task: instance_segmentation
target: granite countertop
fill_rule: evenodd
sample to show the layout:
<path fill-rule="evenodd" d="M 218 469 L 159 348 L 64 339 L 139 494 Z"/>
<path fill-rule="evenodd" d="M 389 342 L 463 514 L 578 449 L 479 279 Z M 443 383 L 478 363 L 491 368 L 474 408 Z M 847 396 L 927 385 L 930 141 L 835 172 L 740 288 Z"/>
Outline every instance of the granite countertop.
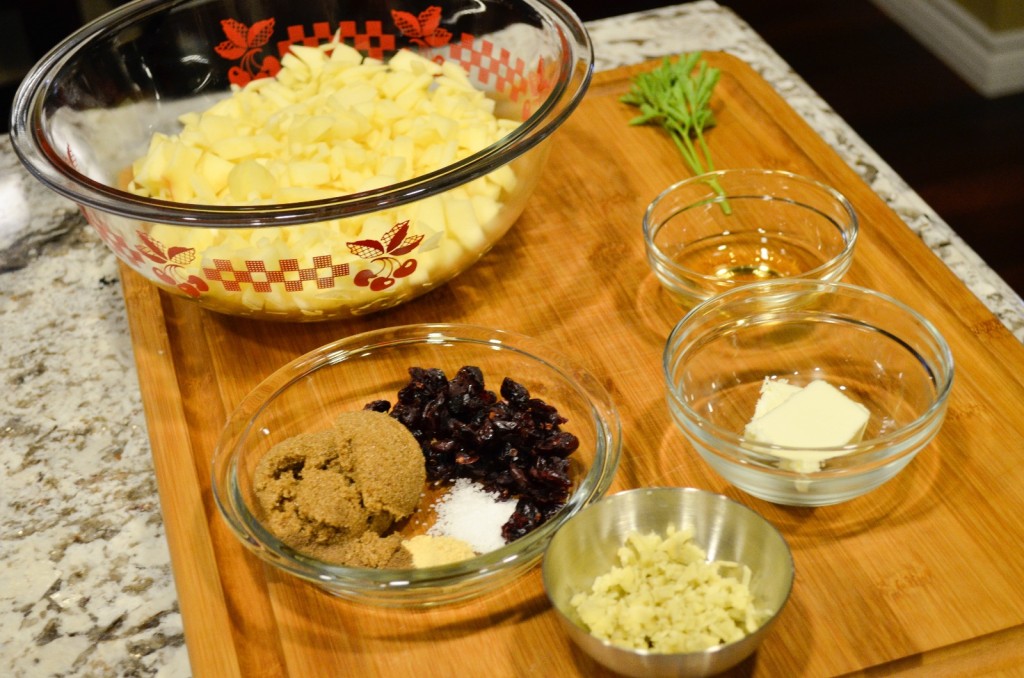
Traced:
<path fill-rule="evenodd" d="M 72 205 L 35 182 L 21 167 L 6 136 L 0 140 L 0 372 L 4 393 L 0 414 L 0 674 L 10 676 L 182 676 L 190 673 L 159 505 L 116 261 Z M 751 63 L 938 255 L 1019 339 L 1024 340 L 1024 303 L 739 17 L 709 0 L 589 23 L 598 71 L 689 50 L 726 50 Z"/>

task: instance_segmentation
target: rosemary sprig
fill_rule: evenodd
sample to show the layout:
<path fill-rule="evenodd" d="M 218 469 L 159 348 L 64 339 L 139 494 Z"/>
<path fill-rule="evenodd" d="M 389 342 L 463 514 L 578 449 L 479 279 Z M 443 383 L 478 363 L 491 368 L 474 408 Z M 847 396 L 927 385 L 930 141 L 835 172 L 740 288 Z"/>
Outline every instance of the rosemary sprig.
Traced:
<path fill-rule="evenodd" d="M 710 104 L 714 89 L 720 78 L 720 69 L 710 67 L 701 58 L 701 52 L 683 53 L 675 60 L 665 57 L 661 65 L 655 69 L 637 74 L 633 79 L 631 90 L 620 97 L 621 102 L 639 107 L 641 113 L 630 121 L 629 125 L 658 124 L 668 132 L 692 171 L 698 176 L 715 170 L 709 147 L 704 136 L 704 130 L 715 126 L 715 118 Z M 711 184 L 720 195 L 722 189 L 712 180 Z M 723 203 L 723 210 L 729 212 L 728 203 Z"/>

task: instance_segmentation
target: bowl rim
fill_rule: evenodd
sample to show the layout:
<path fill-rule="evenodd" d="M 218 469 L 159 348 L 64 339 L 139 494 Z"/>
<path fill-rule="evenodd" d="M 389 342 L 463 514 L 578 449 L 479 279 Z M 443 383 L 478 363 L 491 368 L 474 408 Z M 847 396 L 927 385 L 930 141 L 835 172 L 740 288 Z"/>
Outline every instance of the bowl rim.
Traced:
<path fill-rule="evenodd" d="M 540 340 L 515 332 L 469 324 L 445 323 L 421 323 L 380 328 L 335 340 L 292 360 L 261 381 L 240 402 L 230 414 L 214 450 L 211 471 L 212 494 L 219 513 L 239 541 L 264 560 L 296 576 L 321 585 L 344 588 L 352 592 L 393 593 L 397 596 L 494 577 L 506 569 L 529 564 L 539 557 L 557 528 L 573 514 L 603 496 L 614 478 L 621 454 L 622 436 L 620 416 L 607 391 L 589 372 Z M 496 550 L 457 563 L 421 568 L 369 568 L 334 565 L 295 552 L 262 526 L 248 510 L 237 493 L 237 452 L 242 440 L 251 431 L 253 420 L 283 391 L 313 371 L 336 364 L 371 349 L 384 349 L 422 343 L 479 345 L 498 350 L 508 350 L 540 362 L 560 375 L 589 403 L 596 441 L 595 461 L 566 504 L 545 523 L 523 537 Z"/>
<path fill-rule="evenodd" d="M 717 444 L 711 447 L 714 454 L 729 461 L 743 463 L 784 476 L 825 477 L 869 470 L 875 466 L 887 464 L 918 449 L 914 445 L 896 454 L 893 443 L 900 439 L 912 439 L 925 433 L 945 411 L 956 373 L 952 352 L 947 342 L 934 324 L 910 306 L 887 294 L 865 287 L 843 282 L 799 279 L 779 279 L 748 284 L 710 298 L 691 309 L 673 328 L 665 344 L 662 363 L 662 371 L 670 404 L 680 410 L 687 420 L 712 437 Z M 674 366 L 678 362 L 679 344 L 685 340 L 691 344 L 690 325 L 704 313 L 749 299 L 775 295 L 791 297 L 803 294 L 834 294 L 851 295 L 887 305 L 911 320 L 922 330 L 937 358 L 936 364 L 927 367 L 937 377 L 935 394 L 929 406 L 914 420 L 881 436 L 846 445 L 830 447 L 815 447 L 816 451 L 843 458 L 849 462 L 864 462 L 833 469 L 824 469 L 814 472 L 797 472 L 776 468 L 774 464 L 779 458 L 778 451 L 801 449 L 750 440 L 705 418 L 680 397 L 672 375 Z"/>
<path fill-rule="evenodd" d="M 40 122 L 44 98 L 55 77 L 79 54 L 105 37 L 110 30 L 124 30 L 143 18 L 195 4 L 197 0 L 139 0 L 118 7 L 84 25 L 50 50 L 30 70 L 17 89 L 10 118 L 10 134 L 13 150 L 30 173 L 52 190 L 78 204 L 123 217 L 196 228 L 220 227 L 225 228 L 273 227 L 312 223 L 360 215 L 414 202 L 464 184 L 518 158 L 545 140 L 567 119 L 583 99 L 595 70 L 593 45 L 586 27 L 574 12 L 560 0 L 520 0 L 545 20 L 545 25 L 556 32 L 561 44 L 558 76 L 551 93 L 534 112 L 500 140 L 456 162 L 409 180 L 367 191 L 312 201 L 253 206 L 230 206 L 181 203 L 144 197 L 92 180 L 69 165 L 58 150 L 50 145 Z"/>
<path fill-rule="evenodd" d="M 563 524 L 563 528 L 585 511 L 597 510 L 598 505 L 607 505 L 627 500 L 629 496 L 644 494 L 654 494 L 670 496 L 693 494 L 729 506 L 731 510 L 749 514 L 757 518 L 757 522 L 766 526 L 782 543 L 786 557 L 788 580 L 786 590 L 778 607 L 753 631 L 736 640 L 696 652 L 678 653 L 661 653 L 643 649 L 635 649 L 624 647 L 598 637 L 582 626 L 557 604 L 550 590 L 546 557 L 542 567 L 542 580 L 546 595 L 551 605 L 563 620 L 587 635 L 606 649 L 632 656 L 651 658 L 658 658 L 711 656 L 728 652 L 735 646 L 749 639 L 751 635 L 765 633 L 786 607 L 792 594 L 796 578 L 796 567 L 791 546 L 779 528 L 757 511 L 736 499 L 715 491 L 691 486 L 648 486 L 627 489 L 610 494 L 591 504 Z"/>
<path fill-rule="evenodd" d="M 692 287 L 693 281 L 716 288 L 721 287 L 724 281 L 720 278 L 699 272 L 681 265 L 655 244 L 655 237 L 666 222 L 653 220 L 653 215 L 658 206 L 668 197 L 683 187 L 704 183 L 717 190 L 718 180 L 724 177 L 740 175 L 759 176 L 770 179 L 782 177 L 793 181 L 797 181 L 820 191 L 836 202 L 848 217 L 847 223 L 837 224 L 844 243 L 842 250 L 821 264 L 799 274 L 797 278 L 817 278 L 829 273 L 835 275 L 844 273 L 852 256 L 859 234 L 859 216 L 847 196 L 834 187 L 809 176 L 783 170 L 754 167 L 740 167 L 712 171 L 677 181 L 661 191 L 646 207 L 642 219 L 642 228 L 646 249 L 659 270 Z M 725 191 L 725 197 L 755 197 L 793 203 L 790 199 L 763 195 L 739 196 Z M 710 198 L 696 204 L 722 202 L 721 198 Z M 832 271 L 838 268 L 838 273 Z"/>

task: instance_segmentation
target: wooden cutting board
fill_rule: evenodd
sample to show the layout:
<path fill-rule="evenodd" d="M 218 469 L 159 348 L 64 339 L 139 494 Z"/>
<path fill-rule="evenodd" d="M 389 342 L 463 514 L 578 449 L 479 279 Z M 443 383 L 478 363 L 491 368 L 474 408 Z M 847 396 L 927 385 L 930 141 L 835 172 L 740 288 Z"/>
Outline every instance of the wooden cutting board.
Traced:
<path fill-rule="evenodd" d="M 869 495 L 839 506 L 816 509 L 783 508 L 751 498 L 720 480 L 689 448 L 675 429 L 664 404 L 660 360 L 663 342 L 682 313 L 665 297 L 645 262 L 640 224 L 645 205 L 665 186 L 690 174 L 671 143 L 658 128 L 627 126 L 636 110 L 618 102 L 632 75 L 650 64 L 598 74 L 583 104 L 553 139 L 552 159 L 541 186 L 513 230 L 473 268 L 442 288 L 399 308 L 357 321 L 302 325 L 270 324 L 217 315 L 165 295 L 125 269 L 123 283 L 188 648 L 195 676 L 489 676 L 599 676 L 605 673 L 569 643 L 545 599 L 538 567 L 503 591 L 461 607 L 419 612 L 384 610 L 343 602 L 266 567 L 236 542 L 217 514 L 208 484 L 210 461 L 222 421 L 248 390 L 286 361 L 341 336 L 384 326 L 428 321 L 467 322 L 510 329 L 554 342 L 588 366 L 610 389 L 621 411 L 625 436 L 622 462 L 612 491 L 647 485 L 698 486 L 727 494 L 762 513 L 784 533 L 794 551 L 797 573 L 792 599 L 758 654 L 736 673 L 772 676 L 911 673 L 956 675 L 1014 671 L 1024 660 L 1024 349 L 909 229 L 746 63 L 717 52 L 705 57 L 723 70 L 715 105 L 719 123 L 709 138 L 719 168 L 755 166 L 791 170 L 829 183 L 846 192 L 862 219 L 861 239 L 847 281 L 890 293 L 929 317 L 950 342 L 958 368 L 947 419 L 938 437 L 899 477 Z"/>

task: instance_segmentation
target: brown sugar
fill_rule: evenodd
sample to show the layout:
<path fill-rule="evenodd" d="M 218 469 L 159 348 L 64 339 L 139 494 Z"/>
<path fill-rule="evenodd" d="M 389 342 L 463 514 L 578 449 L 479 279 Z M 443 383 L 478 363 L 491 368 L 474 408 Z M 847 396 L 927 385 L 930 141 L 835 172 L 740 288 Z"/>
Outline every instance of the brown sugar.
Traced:
<path fill-rule="evenodd" d="M 404 426 L 388 415 L 367 410 L 342 413 L 331 429 L 297 435 L 276 445 L 260 460 L 255 473 L 254 486 L 263 523 L 283 542 L 297 551 L 323 561 L 347 566 L 374 567 L 398 566 L 409 556 L 401 553 L 401 535 L 388 532 L 417 508 L 426 480 L 424 460 L 418 443 Z"/>

